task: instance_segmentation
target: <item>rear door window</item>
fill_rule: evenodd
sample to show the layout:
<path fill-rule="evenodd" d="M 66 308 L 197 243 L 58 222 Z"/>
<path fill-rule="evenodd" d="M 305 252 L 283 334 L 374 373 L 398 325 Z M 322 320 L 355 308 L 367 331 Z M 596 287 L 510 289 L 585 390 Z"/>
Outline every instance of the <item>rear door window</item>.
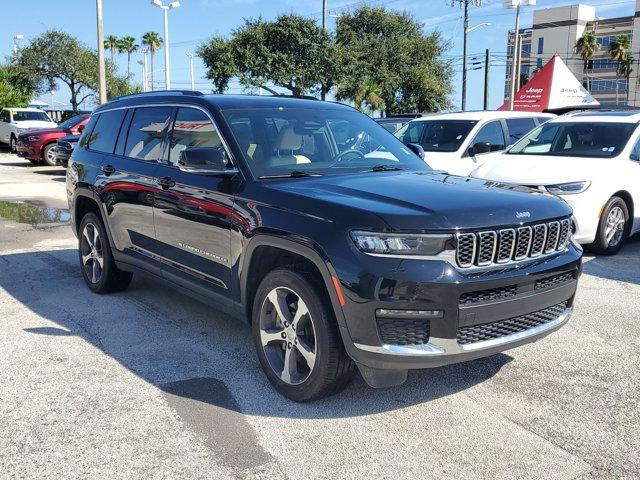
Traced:
<path fill-rule="evenodd" d="M 478 143 L 486 143 L 490 145 L 490 151 L 498 151 L 506 149 L 504 132 L 500 121 L 491 121 L 486 124 L 480 129 L 471 145 Z"/>
<path fill-rule="evenodd" d="M 135 110 L 129 129 L 124 154 L 125 156 L 145 161 L 158 161 L 162 156 L 163 139 L 171 123 L 171 119 L 173 111 L 173 107 L 142 107 Z"/>
<path fill-rule="evenodd" d="M 91 150 L 104 153 L 113 153 L 116 142 L 121 125 L 126 112 L 125 110 L 119 109 L 100 113 L 93 129 L 88 138 L 87 147 Z"/>
<path fill-rule="evenodd" d="M 511 119 L 506 119 L 506 122 L 509 133 L 510 144 L 514 144 L 519 140 L 526 134 L 535 128 L 535 123 L 533 118 L 513 118 Z"/>

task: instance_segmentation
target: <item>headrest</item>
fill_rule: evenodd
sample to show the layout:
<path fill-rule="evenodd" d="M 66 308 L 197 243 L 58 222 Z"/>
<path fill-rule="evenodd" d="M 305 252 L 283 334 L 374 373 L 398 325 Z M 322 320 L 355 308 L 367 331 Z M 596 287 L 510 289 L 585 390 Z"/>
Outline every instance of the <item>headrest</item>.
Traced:
<path fill-rule="evenodd" d="M 299 150 L 302 146 L 302 136 L 294 132 L 293 127 L 287 126 L 282 129 L 279 133 L 276 144 L 276 150 Z"/>

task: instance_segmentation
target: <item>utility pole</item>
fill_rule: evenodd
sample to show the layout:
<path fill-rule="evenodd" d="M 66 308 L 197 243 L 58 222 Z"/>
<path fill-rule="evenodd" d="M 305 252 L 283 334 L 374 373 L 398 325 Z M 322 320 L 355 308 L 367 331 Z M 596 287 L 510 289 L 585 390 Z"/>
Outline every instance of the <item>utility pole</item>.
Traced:
<path fill-rule="evenodd" d="M 519 76 L 519 72 L 516 71 L 518 60 L 520 54 L 519 47 L 520 14 L 520 3 L 518 3 L 516 7 L 516 16 L 514 36 L 514 50 L 512 62 L 511 83 L 511 87 L 509 105 L 509 110 L 513 110 L 514 106 L 515 95 L 517 91 L 516 85 L 517 85 L 516 77 Z"/>
<path fill-rule="evenodd" d="M 187 55 L 189 59 L 190 65 L 191 91 L 195 91 L 194 67 L 193 60 L 193 55 L 190 53 L 188 51 L 186 55 Z"/>
<path fill-rule="evenodd" d="M 325 32 L 329 31 L 328 30 L 328 26 L 327 26 L 329 14 L 328 13 L 328 0 L 323 0 L 322 15 L 322 27 Z M 324 85 L 322 85 L 321 88 L 321 100 L 324 101 L 326 100 L 326 89 Z"/>
<path fill-rule="evenodd" d="M 485 61 L 484 84 L 484 96 L 483 109 L 488 111 L 489 99 L 489 94 L 490 72 L 490 50 L 486 48 L 485 55 Z"/>
<path fill-rule="evenodd" d="M 462 83 L 462 92 L 461 109 L 466 111 L 466 104 L 467 70 L 467 53 L 468 47 L 467 36 L 470 30 L 469 27 L 469 6 L 471 5 L 481 7 L 483 2 L 482 0 L 451 0 L 451 6 L 453 7 L 457 2 L 464 12 L 463 44 L 463 60 Z"/>
<path fill-rule="evenodd" d="M 99 103 L 101 104 L 105 103 L 107 99 L 106 84 L 106 73 L 105 66 L 104 45 L 103 18 L 102 4 L 102 0 L 96 0 L 97 30 L 98 55 L 99 85 Z"/>
<path fill-rule="evenodd" d="M 149 90 L 148 77 L 148 72 L 147 59 L 148 49 L 144 49 L 142 50 L 143 56 L 143 92 L 147 92 Z"/>

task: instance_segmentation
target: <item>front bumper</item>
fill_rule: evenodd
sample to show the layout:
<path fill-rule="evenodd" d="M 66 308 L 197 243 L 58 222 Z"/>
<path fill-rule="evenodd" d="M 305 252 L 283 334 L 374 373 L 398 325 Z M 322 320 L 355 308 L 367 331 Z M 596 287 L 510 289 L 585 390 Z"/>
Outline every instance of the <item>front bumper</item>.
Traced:
<path fill-rule="evenodd" d="M 359 364 L 372 369 L 399 370 L 430 368 L 466 361 L 494 354 L 541 338 L 556 330 L 566 323 L 571 315 L 578 279 L 581 272 L 581 252 L 571 244 L 567 251 L 546 259 L 531 262 L 516 268 L 464 274 L 445 262 L 425 262 L 401 260 L 383 275 L 360 276 L 359 282 L 345 287 L 347 302 L 344 308 L 345 321 L 341 329 L 347 352 Z M 405 338 L 398 334 L 404 324 L 400 322 L 396 323 L 392 341 L 385 340 L 385 333 L 376 312 L 380 309 L 436 311 L 441 313 L 440 317 L 422 321 L 430 323 L 419 332 L 429 332 L 421 336 L 411 333 Z M 486 329 L 499 333 L 476 341 L 469 341 L 464 332 Z M 541 322 L 524 323 L 520 320 L 534 317 L 542 312 L 552 312 Z M 507 328 L 514 323 L 531 327 L 517 329 Z M 479 299 L 470 303 L 466 300 L 471 297 Z M 551 279 L 564 279 L 556 284 Z M 414 321 L 410 328 L 417 328 Z M 424 341 L 414 342 L 415 337 Z"/>
<path fill-rule="evenodd" d="M 41 152 L 37 145 L 28 142 L 18 141 L 16 145 L 17 154 L 22 157 L 32 160 L 40 160 Z"/>

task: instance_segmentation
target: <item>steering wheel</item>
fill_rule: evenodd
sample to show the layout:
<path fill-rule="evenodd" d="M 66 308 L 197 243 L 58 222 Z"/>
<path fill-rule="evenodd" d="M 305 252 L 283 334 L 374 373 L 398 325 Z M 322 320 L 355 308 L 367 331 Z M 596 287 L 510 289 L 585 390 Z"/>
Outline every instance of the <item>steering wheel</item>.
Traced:
<path fill-rule="evenodd" d="M 364 154 L 359 150 L 355 150 L 349 149 L 340 153 L 334 157 L 334 165 L 343 162 L 344 157 L 348 156 L 348 155 L 352 154 L 356 155 L 360 159 L 364 159 L 366 158 Z"/>

